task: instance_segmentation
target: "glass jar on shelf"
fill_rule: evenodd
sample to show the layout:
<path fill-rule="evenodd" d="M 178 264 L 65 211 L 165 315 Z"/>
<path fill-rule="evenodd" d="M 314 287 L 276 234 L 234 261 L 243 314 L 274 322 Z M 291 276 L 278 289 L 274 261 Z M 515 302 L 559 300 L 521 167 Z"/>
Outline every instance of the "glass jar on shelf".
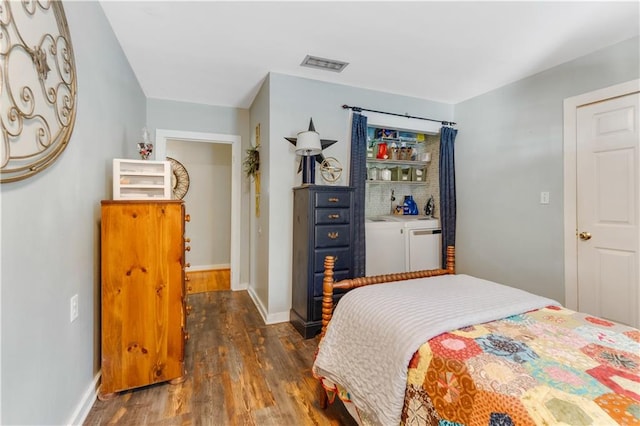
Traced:
<path fill-rule="evenodd" d="M 368 180 L 372 180 L 374 181 L 379 179 L 379 169 L 376 167 L 374 166 L 367 169 L 368 175 Z"/>
<path fill-rule="evenodd" d="M 382 168 L 384 169 L 381 169 L 379 174 L 380 178 L 380 180 L 387 181 L 391 181 L 392 175 L 392 174 L 391 170 L 387 168 Z"/>

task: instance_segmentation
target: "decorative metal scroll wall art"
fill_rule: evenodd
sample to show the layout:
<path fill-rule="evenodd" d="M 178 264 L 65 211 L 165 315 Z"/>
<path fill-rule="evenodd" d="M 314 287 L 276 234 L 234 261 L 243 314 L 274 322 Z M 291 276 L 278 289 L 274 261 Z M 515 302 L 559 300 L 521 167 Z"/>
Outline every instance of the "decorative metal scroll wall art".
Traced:
<path fill-rule="evenodd" d="M 12 1 L 2 0 L 0 4 L 0 115 L 1 135 L 0 158 L 0 182 L 4 183 L 18 181 L 36 174 L 52 164 L 67 146 L 75 123 L 77 86 L 75 63 L 69 30 L 61 1 L 32 0 Z"/>

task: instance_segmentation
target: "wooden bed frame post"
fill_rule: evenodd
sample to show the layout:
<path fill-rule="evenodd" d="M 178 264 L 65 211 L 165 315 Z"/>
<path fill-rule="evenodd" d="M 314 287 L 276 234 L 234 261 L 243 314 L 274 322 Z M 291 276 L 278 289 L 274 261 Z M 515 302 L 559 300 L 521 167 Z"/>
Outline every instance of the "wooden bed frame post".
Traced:
<path fill-rule="evenodd" d="M 326 256 L 324 262 L 324 269 L 323 288 L 322 311 L 322 325 L 321 338 L 324 336 L 326 329 L 325 325 L 331 318 L 333 310 L 333 294 L 334 274 L 333 270 L 335 262 L 334 256 Z"/>
<path fill-rule="evenodd" d="M 333 270 L 335 262 L 335 258 L 332 256 L 326 256 L 324 262 L 324 267 L 325 269 L 323 281 L 322 317 L 322 329 L 321 331 L 320 340 L 323 338 L 326 330 L 326 324 L 331 318 L 333 310 L 333 280 L 334 274 Z M 328 407 L 328 396 L 321 382 L 318 382 L 319 400 L 319 404 L 320 408 L 325 409 Z"/>
<path fill-rule="evenodd" d="M 448 246 L 446 252 L 446 266 L 447 272 L 448 270 L 450 274 L 455 274 L 455 247 L 453 246 Z"/>

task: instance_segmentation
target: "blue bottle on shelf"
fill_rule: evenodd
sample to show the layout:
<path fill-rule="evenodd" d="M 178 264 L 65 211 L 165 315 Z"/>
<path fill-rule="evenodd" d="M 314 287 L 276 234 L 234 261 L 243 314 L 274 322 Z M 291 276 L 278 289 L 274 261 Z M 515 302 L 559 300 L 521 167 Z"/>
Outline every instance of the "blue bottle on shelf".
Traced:
<path fill-rule="evenodd" d="M 406 215 L 417 215 L 418 213 L 418 209 L 417 205 L 414 200 L 412 195 L 407 195 L 404 197 L 403 208 L 403 214 Z"/>

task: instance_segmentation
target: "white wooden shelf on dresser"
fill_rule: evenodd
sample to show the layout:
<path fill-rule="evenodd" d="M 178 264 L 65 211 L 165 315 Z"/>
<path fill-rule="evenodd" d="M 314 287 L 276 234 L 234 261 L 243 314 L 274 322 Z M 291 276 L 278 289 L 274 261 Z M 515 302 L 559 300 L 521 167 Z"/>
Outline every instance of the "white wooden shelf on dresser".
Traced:
<path fill-rule="evenodd" d="M 153 161 L 143 160 L 113 159 L 113 200 L 167 200 L 172 198 L 171 165 L 169 161 Z"/>

